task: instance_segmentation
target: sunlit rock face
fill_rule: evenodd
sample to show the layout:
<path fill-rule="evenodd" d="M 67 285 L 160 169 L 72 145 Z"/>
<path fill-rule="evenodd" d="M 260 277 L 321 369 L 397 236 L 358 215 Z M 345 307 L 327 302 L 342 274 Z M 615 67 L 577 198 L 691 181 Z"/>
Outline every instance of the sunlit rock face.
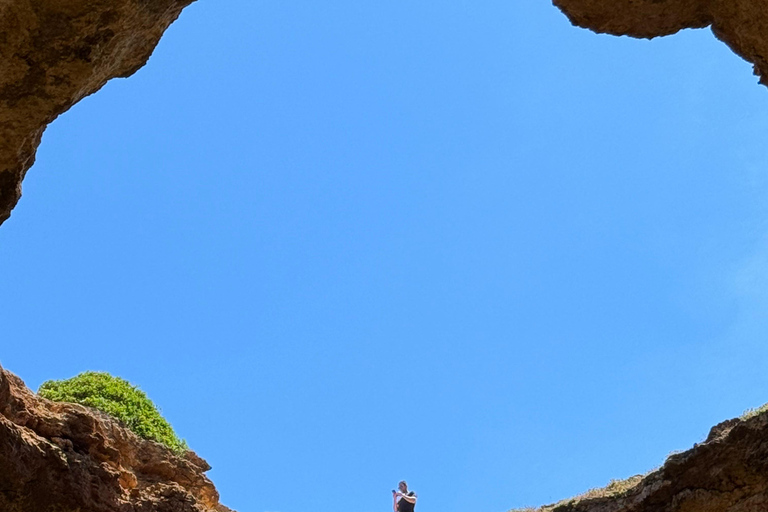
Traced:
<path fill-rule="evenodd" d="M 193 0 L 0 0 L 0 223 L 5 221 L 21 196 L 21 181 L 32 164 L 45 127 L 58 116 L 84 97 L 95 92 L 113 77 L 127 77 L 144 65 L 166 29 Z"/>
<path fill-rule="evenodd" d="M 177 456 L 160 444 L 139 438 L 108 415 L 81 405 L 51 402 L 32 393 L 17 376 L 0 368 L 0 512 L 233 512 L 219 503 L 219 494 L 204 473 L 211 467 L 191 451 L 182 456 Z"/>
<path fill-rule="evenodd" d="M 759 76 L 761 83 L 768 85 L 768 4 L 763 0 L 554 0 L 554 4 L 562 10 L 575 25 L 601 33 L 647 38 L 672 34 L 684 28 L 700 28 L 711 26 L 714 34 L 735 52 L 754 65 L 755 74 Z"/>

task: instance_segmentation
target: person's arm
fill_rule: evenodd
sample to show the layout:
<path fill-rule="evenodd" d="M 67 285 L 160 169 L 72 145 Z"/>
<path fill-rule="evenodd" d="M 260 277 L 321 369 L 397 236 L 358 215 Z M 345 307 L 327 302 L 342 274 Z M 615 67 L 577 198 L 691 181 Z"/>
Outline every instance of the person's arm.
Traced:
<path fill-rule="evenodd" d="M 397 503 L 398 505 L 398 495 L 399 497 L 400 493 L 394 493 L 393 491 L 393 512 L 398 512 Z"/>
<path fill-rule="evenodd" d="M 415 504 L 417 500 L 417 496 L 415 493 L 411 493 L 407 495 L 403 494 L 401 499 L 403 499 L 409 502 L 410 503 Z"/>

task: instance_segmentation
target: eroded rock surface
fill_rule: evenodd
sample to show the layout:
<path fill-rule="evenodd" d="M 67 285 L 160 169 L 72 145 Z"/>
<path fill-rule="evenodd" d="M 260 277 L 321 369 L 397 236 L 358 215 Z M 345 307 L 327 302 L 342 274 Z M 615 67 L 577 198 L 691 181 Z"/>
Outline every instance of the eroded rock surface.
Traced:
<path fill-rule="evenodd" d="M 768 85 L 768 4 L 762 0 L 554 0 L 553 3 L 561 9 L 575 25 L 601 33 L 647 38 L 672 34 L 684 28 L 700 28 L 711 26 L 715 35 L 724 42 L 735 52 L 754 65 L 755 74 L 759 76 L 761 83 Z"/>
<path fill-rule="evenodd" d="M 748 419 L 736 419 L 725 422 L 713 428 L 706 441 L 683 453 L 670 456 L 661 468 L 644 477 L 635 477 L 629 486 L 616 485 L 620 492 L 592 491 L 585 496 L 540 508 L 539 512 L 755 512 L 768 510 L 768 413 L 764 413 Z"/>
<path fill-rule="evenodd" d="M 0 512 L 233 512 L 219 503 L 219 496 L 214 486 L 204 473 L 211 467 L 191 451 L 184 457 L 177 457 L 162 445 L 139 438 L 110 417 L 93 409 L 74 404 L 52 402 L 41 398 L 30 391 L 18 377 L 0 368 Z"/>
<path fill-rule="evenodd" d="M 58 116 L 84 97 L 95 92 L 113 77 L 127 77 L 144 65 L 165 30 L 193 0 L 0 0 L 0 223 L 6 220 L 21 196 L 21 181 L 32 164 L 45 127 Z"/>

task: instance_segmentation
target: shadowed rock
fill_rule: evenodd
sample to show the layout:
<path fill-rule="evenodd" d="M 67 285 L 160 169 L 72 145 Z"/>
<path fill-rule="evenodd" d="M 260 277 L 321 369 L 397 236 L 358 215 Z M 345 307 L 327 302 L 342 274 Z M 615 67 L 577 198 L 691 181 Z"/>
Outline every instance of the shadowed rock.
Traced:
<path fill-rule="evenodd" d="M 112 77 L 128 77 L 145 64 L 165 30 L 193 0 L 3 0 L 0 4 L 0 224 L 7 219 L 20 197 L 22 179 L 34 161 L 35 152 L 46 126 L 82 98 L 97 91 Z"/>
<path fill-rule="evenodd" d="M 768 85 L 768 4 L 762 0 L 554 0 L 554 4 L 567 15 L 573 24 L 601 33 L 646 38 L 668 35 L 686 28 L 700 28 L 711 26 L 713 33 L 736 53 L 754 65 L 754 73 L 760 77 L 760 83 Z"/>
<path fill-rule="evenodd" d="M 661 468 L 643 477 L 637 476 L 622 482 L 615 482 L 606 489 L 593 490 L 582 496 L 537 509 L 540 512 L 755 512 L 768 510 L 768 413 L 763 412 L 747 419 L 736 419 L 725 422 L 713 428 L 706 441 L 685 452 L 670 456 Z"/>
<path fill-rule="evenodd" d="M 219 503 L 219 494 L 204 473 L 211 467 L 192 451 L 180 458 L 160 444 L 139 438 L 113 418 L 96 410 L 75 404 L 51 402 L 32 393 L 18 377 L 0 368 L 0 512 L 233 512 Z"/>

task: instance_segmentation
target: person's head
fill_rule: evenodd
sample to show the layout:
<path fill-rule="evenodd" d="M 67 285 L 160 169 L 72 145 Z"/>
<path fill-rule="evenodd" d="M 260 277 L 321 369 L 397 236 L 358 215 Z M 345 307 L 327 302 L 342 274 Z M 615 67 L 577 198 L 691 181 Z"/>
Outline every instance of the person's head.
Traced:
<path fill-rule="evenodd" d="M 398 485 L 398 488 L 400 492 L 405 493 L 408 491 L 408 487 L 406 481 L 400 481 Z"/>

